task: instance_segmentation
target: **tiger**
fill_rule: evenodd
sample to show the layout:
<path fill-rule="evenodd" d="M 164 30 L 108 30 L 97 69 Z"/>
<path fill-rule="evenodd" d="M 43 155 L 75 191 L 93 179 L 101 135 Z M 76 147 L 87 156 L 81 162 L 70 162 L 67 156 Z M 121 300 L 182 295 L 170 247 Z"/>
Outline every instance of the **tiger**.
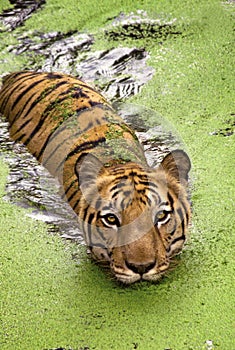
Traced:
<path fill-rule="evenodd" d="M 135 133 L 100 92 L 81 80 L 73 76 L 57 72 L 19 71 L 5 75 L 0 93 L 0 113 L 8 121 L 10 137 L 16 142 L 23 143 L 29 151 L 53 176 L 57 177 L 63 190 L 61 194 L 75 212 L 87 246 L 95 262 L 107 264 L 113 277 L 122 284 L 129 285 L 138 281 L 156 282 L 168 271 L 173 257 L 181 251 L 185 242 L 191 219 L 191 207 L 188 193 L 189 173 L 192 164 L 185 150 L 177 149 L 168 153 L 156 168 L 148 166 L 144 150 Z"/>

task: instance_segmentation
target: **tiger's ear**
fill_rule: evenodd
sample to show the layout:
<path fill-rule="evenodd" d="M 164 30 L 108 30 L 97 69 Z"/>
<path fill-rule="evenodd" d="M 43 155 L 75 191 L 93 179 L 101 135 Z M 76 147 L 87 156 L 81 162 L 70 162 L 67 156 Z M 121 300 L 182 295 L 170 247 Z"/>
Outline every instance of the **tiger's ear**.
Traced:
<path fill-rule="evenodd" d="M 84 189 L 92 184 L 95 184 L 97 178 L 103 169 L 103 163 L 96 157 L 89 153 L 87 153 L 82 156 L 82 158 L 78 160 L 75 167 L 75 171 L 79 181 L 79 185 Z"/>
<path fill-rule="evenodd" d="M 187 154 L 182 150 L 175 150 L 170 153 L 162 160 L 161 165 L 164 170 L 179 181 L 182 180 L 185 184 L 185 181 L 188 182 L 188 174 L 191 168 L 191 163 L 189 158 Z"/>

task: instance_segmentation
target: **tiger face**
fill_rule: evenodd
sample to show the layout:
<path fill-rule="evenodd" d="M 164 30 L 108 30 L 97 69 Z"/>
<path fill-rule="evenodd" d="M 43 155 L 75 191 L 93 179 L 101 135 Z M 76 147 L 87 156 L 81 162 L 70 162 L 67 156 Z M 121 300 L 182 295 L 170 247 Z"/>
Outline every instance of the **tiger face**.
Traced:
<path fill-rule="evenodd" d="M 109 263 L 112 272 L 118 281 L 126 284 L 130 284 L 140 280 L 156 281 L 169 269 L 170 258 L 181 251 L 186 237 L 186 232 L 190 217 L 190 207 L 186 192 L 187 178 L 190 167 L 189 157 L 182 151 L 174 151 L 165 158 L 158 169 L 145 169 L 136 164 L 126 164 L 108 168 L 103 167 L 99 160 L 89 154 L 86 166 L 78 169 L 82 194 L 79 220 L 85 235 L 86 241 L 95 260 Z"/>

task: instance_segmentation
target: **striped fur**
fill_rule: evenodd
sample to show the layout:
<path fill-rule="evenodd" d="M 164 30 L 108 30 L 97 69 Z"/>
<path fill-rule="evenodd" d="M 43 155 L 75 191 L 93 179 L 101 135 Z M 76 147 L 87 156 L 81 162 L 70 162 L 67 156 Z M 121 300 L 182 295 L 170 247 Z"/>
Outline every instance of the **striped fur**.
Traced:
<path fill-rule="evenodd" d="M 24 143 L 29 150 L 52 174 L 58 178 L 63 188 L 63 194 L 77 215 L 87 243 L 95 260 L 108 262 L 113 273 L 119 281 L 129 284 L 141 279 L 155 281 L 168 269 L 170 258 L 182 249 L 190 219 L 190 208 L 186 191 L 190 161 L 185 152 L 177 150 L 167 155 L 157 169 L 148 168 L 142 148 L 134 133 L 113 110 L 104 97 L 84 82 L 70 76 L 58 73 L 45 73 L 24 71 L 11 74 L 5 77 L 0 95 L 0 112 L 9 122 L 10 135 L 15 141 Z"/>

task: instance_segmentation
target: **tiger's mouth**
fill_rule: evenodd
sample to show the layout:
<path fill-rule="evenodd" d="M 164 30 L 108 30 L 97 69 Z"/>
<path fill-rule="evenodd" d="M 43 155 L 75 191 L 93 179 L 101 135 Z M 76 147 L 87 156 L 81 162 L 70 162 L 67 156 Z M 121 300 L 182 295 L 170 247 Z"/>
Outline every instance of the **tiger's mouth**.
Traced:
<path fill-rule="evenodd" d="M 139 281 L 143 281 L 156 282 L 160 280 L 169 268 L 170 262 L 170 257 L 165 256 L 161 258 L 160 257 L 156 258 L 156 255 L 152 255 L 141 261 L 136 259 L 132 260 L 125 258 L 121 253 L 121 258 L 119 255 L 119 259 L 115 259 L 113 255 L 105 249 L 98 247 L 94 247 L 91 251 L 93 259 L 101 264 L 109 267 L 116 280 L 126 285 L 129 285 Z"/>
<path fill-rule="evenodd" d="M 135 266 L 126 262 L 125 262 L 123 266 L 117 266 L 111 263 L 111 270 L 117 280 L 118 281 L 122 283 L 127 285 L 132 284 L 139 281 L 146 281 L 155 282 L 159 281 L 168 269 L 169 267 L 169 261 L 165 261 L 165 262 L 160 265 L 162 266 L 160 266 L 155 262 L 151 264 L 150 264 Z"/>

